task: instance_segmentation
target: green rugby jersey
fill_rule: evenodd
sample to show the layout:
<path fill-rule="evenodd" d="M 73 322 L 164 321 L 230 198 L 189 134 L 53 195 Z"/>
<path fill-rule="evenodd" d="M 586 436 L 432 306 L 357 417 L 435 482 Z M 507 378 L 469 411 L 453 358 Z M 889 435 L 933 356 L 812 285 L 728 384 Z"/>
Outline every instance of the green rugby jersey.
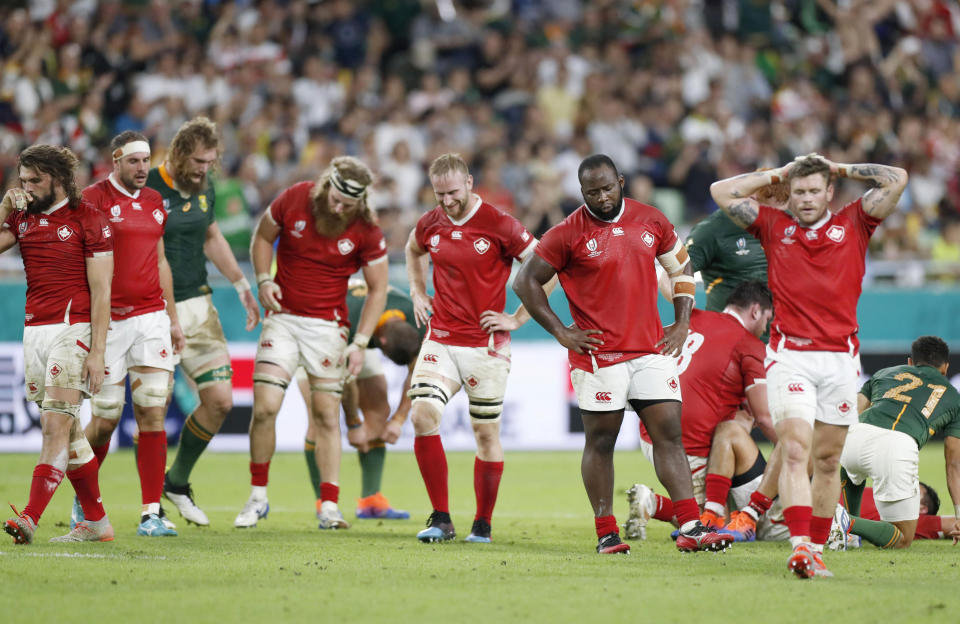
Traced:
<path fill-rule="evenodd" d="M 165 253 L 173 275 L 174 298 L 177 302 L 212 292 L 207 282 L 206 258 L 203 249 L 208 227 L 214 222 L 215 191 L 212 182 L 208 177 L 208 188 L 201 194 L 185 197 L 174 187 L 174 182 L 162 164 L 161 165 L 149 171 L 146 185 L 162 194 L 164 208 L 168 215 L 164 238 Z"/>
<path fill-rule="evenodd" d="M 421 342 L 426 332 L 426 326 L 416 327 L 413 302 L 409 295 L 399 289 L 388 285 L 386 306 L 383 314 L 378 322 L 378 327 L 381 322 L 385 322 L 398 314 L 409 324 L 419 330 Z M 348 319 L 350 324 L 350 330 L 348 342 L 353 340 L 368 290 L 366 283 L 351 283 L 347 292 Z M 375 332 L 367 348 L 381 348 Z"/>
<path fill-rule="evenodd" d="M 694 271 L 700 271 L 706 290 L 706 310 L 722 312 L 731 293 L 742 281 L 757 280 L 767 283 L 767 261 L 762 247 L 759 241 L 737 225 L 721 210 L 717 210 L 695 226 L 687 239 L 686 245 Z"/>
<path fill-rule="evenodd" d="M 947 435 L 960 438 L 960 394 L 938 370 L 930 366 L 917 366 L 901 365 L 880 370 L 865 383 L 859 392 L 872 401 L 872 406 L 860 414 L 860 421 L 880 427 L 903 432 L 915 438 L 919 449 L 938 431 L 944 431 Z"/>

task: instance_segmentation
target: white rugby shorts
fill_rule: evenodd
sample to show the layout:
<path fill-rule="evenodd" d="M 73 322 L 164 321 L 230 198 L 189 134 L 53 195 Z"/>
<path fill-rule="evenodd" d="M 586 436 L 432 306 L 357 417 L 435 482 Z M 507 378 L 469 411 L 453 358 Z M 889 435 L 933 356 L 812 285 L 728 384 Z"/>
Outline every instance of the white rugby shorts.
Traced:
<path fill-rule="evenodd" d="M 284 369 L 292 378 L 298 367 L 302 366 L 310 376 L 324 379 L 344 379 L 346 367 L 340 360 L 347 345 L 348 329 L 339 325 L 333 321 L 284 313 L 274 313 L 264 319 L 255 361 L 274 364 Z"/>
<path fill-rule="evenodd" d="M 106 367 L 104 385 L 112 385 L 122 382 L 126 376 L 129 368 L 136 366 L 146 366 L 173 372 L 175 365 L 170 333 L 170 320 L 166 311 L 160 310 L 116 321 L 111 321 L 106 343 L 105 361 Z"/>
<path fill-rule="evenodd" d="M 629 400 L 683 400 L 675 358 L 659 354 L 650 354 L 609 366 L 600 368 L 594 373 L 575 368 L 571 370 L 571 379 L 577 398 L 580 409 L 591 411 L 614 411 L 624 409 Z"/>
<path fill-rule="evenodd" d="M 849 428 L 840 461 L 854 484 L 860 485 L 869 477 L 873 482 L 874 499 L 881 519 L 890 522 L 918 519 L 921 496 L 919 485 L 919 451 L 916 441 L 906 433 L 886 429 L 865 423 L 856 423 Z"/>
<path fill-rule="evenodd" d="M 496 349 L 489 347 L 471 347 L 446 345 L 429 339 L 424 342 L 418 355 L 411 380 L 411 386 L 421 383 L 435 383 L 437 375 L 459 384 L 463 388 L 471 403 L 476 402 L 485 404 L 498 403 L 502 405 L 511 364 L 509 342 Z M 471 418 L 475 422 L 496 422 L 500 416 L 493 418 Z"/>
<path fill-rule="evenodd" d="M 851 425 L 858 422 L 857 395 L 859 385 L 860 363 L 859 356 L 843 352 L 781 350 L 776 352 L 768 345 L 765 360 L 768 400 L 772 421 L 776 424 L 789 417 L 800 417 L 812 426 L 815 420 L 834 425 Z"/>
<path fill-rule="evenodd" d="M 23 341 L 24 349 L 24 374 L 27 400 L 38 402 L 43 401 L 46 386 L 76 390 L 80 390 L 84 395 L 89 396 L 88 384 L 81 381 L 84 362 L 88 354 L 91 341 L 91 328 L 89 323 L 57 323 L 44 325 L 29 325 L 24 327 Z"/>
<path fill-rule="evenodd" d="M 207 294 L 187 299 L 176 303 L 178 320 L 185 337 L 185 346 L 182 352 L 174 357 L 174 363 L 180 365 L 185 373 L 192 378 L 206 371 L 203 366 L 216 359 L 226 358 L 229 362 L 229 353 L 217 310 L 213 305 L 211 296 Z"/>

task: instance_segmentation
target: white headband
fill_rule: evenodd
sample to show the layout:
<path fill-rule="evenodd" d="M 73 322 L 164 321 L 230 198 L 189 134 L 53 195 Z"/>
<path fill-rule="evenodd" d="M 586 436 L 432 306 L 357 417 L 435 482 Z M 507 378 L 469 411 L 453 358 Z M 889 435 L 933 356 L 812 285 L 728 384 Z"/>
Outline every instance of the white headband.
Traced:
<path fill-rule="evenodd" d="M 113 159 L 118 160 L 133 153 L 145 152 L 149 154 L 151 150 L 148 142 L 144 141 L 136 140 L 127 143 L 113 151 Z"/>

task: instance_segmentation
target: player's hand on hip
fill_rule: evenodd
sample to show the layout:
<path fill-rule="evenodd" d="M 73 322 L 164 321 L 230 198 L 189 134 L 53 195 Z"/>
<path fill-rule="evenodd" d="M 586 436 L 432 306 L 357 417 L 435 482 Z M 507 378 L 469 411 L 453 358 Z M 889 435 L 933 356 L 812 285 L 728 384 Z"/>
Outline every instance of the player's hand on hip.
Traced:
<path fill-rule="evenodd" d="M 583 330 L 572 324 L 561 331 L 556 337 L 562 346 L 579 354 L 589 354 L 595 351 L 604 344 L 600 334 L 602 334 L 602 330 L 594 329 L 589 329 Z"/>
<path fill-rule="evenodd" d="M 239 296 L 242 303 L 247 312 L 247 321 L 245 327 L 247 331 L 251 331 L 260 322 L 260 309 L 258 303 L 254 298 L 250 289 L 242 291 Z M 281 298 L 279 292 L 279 287 L 277 287 L 277 299 Z"/>
<path fill-rule="evenodd" d="M 100 390 L 103 384 L 105 372 L 104 354 L 91 351 L 84 360 L 81 377 L 81 381 L 88 384 L 89 393 L 93 395 L 97 394 Z"/>
<path fill-rule="evenodd" d="M 277 284 L 271 280 L 267 280 L 260 284 L 258 290 L 258 296 L 261 304 L 268 310 L 275 312 L 281 312 L 281 307 L 280 300 L 282 300 L 282 294 L 281 290 Z M 248 330 L 253 328 L 250 325 L 250 317 L 251 313 L 248 307 Z M 256 310 L 256 319 L 259 320 L 259 309 Z"/>
<path fill-rule="evenodd" d="M 15 210 L 20 211 L 26 210 L 33 197 L 26 191 L 19 188 L 11 188 L 6 191 L 3 197 L 0 207 L 8 214 Z"/>
<path fill-rule="evenodd" d="M 488 333 L 493 333 L 499 331 L 512 331 L 518 328 L 520 324 L 514 316 L 510 314 L 500 313 L 491 310 L 487 310 L 482 313 L 480 318 L 481 324 L 481 328 Z"/>
<path fill-rule="evenodd" d="M 682 347 L 687 337 L 689 328 L 689 323 L 682 322 L 672 324 L 664 329 L 664 335 L 662 339 L 656 343 L 660 353 L 667 356 L 678 357 L 681 353 Z"/>
<path fill-rule="evenodd" d="M 384 429 L 380 436 L 386 443 L 395 444 L 401 435 L 403 423 L 399 419 L 391 418 L 385 425 Z"/>
<path fill-rule="evenodd" d="M 417 327 L 427 324 L 433 312 L 432 302 L 433 298 L 425 294 L 417 293 L 413 293 L 411 296 L 414 306 L 415 319 Z"/>
<path fill-rule="evenodd" d="M 369 452 L 369 442 L 365 426 L 362 423 L 360 426 L 356 426 L 351 429 L 348 425 L 347 432 L 347 438 L 350 445 L 356 448 L 361 452 Z"/>
<path fill-rule="evenodd" d="M 171 341 L 174 353 L 175 354 L 180 354 L 185 347 L 185 335 L 179 323 L 171 323 Z"/>

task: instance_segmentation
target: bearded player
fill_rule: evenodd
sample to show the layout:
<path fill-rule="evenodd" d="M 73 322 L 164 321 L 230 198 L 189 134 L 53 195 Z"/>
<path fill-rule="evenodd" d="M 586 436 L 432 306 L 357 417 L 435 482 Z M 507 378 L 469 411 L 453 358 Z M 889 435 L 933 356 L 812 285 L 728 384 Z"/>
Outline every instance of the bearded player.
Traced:
<path fill-rule="evenodd" d="M 769 281 L 776 309 L 766 361 L 770 410 L 781 445 L 783 465 L 778 486 L 793 549 L 787 567 L 800 578 L 832 575 L 823 563 L 822 554 L 830 529 L 840 491 L 839 460 L 849 426 L 857 422 L 857 385 L 860 371 L 856 308 L 861 290 L 868 240 L 880 222 L 894 210 L 909 176 L 900 168 L 871 164 L 837 164 L 813 153 L 776 170 L 748 173 L 713 183 L 710 194 L 731 219 L 761 241 L 768 260 Z M 876 185 L 860 198 L 834 213 L 828 210 L 837 177 L 847 177 Z M 786 212 L 759 203 L 750 196 L 765 185 L 788 180 L 790 195 Z M 813 479 L 808 478 L 807 466 L 812 457 Z"/>
<path fill-rule="evenodd" d="M 252 527 L 269 512 L 267 489 L 270 462 L 275 448 L 275 423 L 287 386 L 300 365 L 307 371 L 310 391 L 311 416 L 316 434 L 315 458 L 322 478 L 319 529 L 349 528 L 339 508 L 339 476 L 341 449 L 340 401 L 345 375 L 356 376 L 363 367 L 365 352 L 383 312 L 387 296 L 388 270 L 385 239 L 377 225 L 366 193 L 374 175 L 364 163 L 352 157 L 336 157 L 316 182 L 301 182 L 287 189 L 273 201 L 259 222 L 251 247 L 260 300 L 267 311 L 255 360 L 253 416 L 250 423 L 251 495 L 234 522 L 237 528 Z M 352 341 L 347 345 L 350 321 L 346 301 L 348 278 L 360 269 L 369 290 Z M 277 242 L 277 276 L 272 278 L 273 243 Z"/>

